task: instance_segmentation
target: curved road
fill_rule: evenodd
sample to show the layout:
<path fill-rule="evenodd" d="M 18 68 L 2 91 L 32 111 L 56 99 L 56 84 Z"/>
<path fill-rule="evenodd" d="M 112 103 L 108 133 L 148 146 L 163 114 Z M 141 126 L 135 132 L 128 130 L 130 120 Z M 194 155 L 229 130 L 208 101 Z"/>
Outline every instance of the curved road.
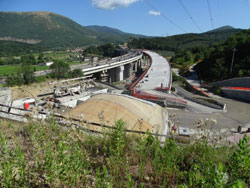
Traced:
<path fill-rule="evenodd" d="M 170 65 L 166 59 L 158 54 L 154 52 L 150 51 L 144 51 L 144 53 L 148 54 L 151 58 L 152 59 L 152 63 L 151 66 L 146 75 L 138 84 L 136 87 L 139 89 L 146 90 L 153 90 L 159 88 L 170 90 L 172 80 L 171 69 Z"/>

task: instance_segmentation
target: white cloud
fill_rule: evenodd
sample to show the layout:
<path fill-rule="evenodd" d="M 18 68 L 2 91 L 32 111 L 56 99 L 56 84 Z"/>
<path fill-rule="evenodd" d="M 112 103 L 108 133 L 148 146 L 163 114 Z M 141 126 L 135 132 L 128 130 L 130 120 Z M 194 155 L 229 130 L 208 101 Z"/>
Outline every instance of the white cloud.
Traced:
<path fill-rule="evenodd" d="M 121 7 L 126 7 L 133 3 L 137 2 L 138 1 L 140 0 L 92 0 L 92 3 L 95 7 L 106 10 L 111 10 Z"/>
<path fill-rule="evenodd" d="M 150 10 L 149 13 L 150 15 L 159 16 L 161 15 L 161 12 L 157 11 L 154 11 Z"/>

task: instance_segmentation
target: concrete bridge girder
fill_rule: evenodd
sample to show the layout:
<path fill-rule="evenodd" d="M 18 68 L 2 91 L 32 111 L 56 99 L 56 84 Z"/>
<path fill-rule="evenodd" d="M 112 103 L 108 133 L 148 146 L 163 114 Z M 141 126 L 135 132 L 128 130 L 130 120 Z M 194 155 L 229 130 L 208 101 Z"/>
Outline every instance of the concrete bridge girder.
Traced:
<path fill-rule="evenodd" d="M 82 69 L 82 70 L 85 75 L 94 74 L 95 77 L 99 80 L 111 83 L 114 82 L 120 81 L 128 78 L 133 74 L 131 73 L 136 72 L 141 69 L 142 63 L 143 65 L 141 58 L 142 60 L 142 55 L 139 56 L 135 57 L 134 57 L 130 59 L 122 61 L 112 63 L 108 64 L 101 65 L 97 67 L 91 67 L 86 69 Z"/>
<path fill-rule="evenodd" d="M 99 72 L 103 70 L 107 70 L 122 66 L 127 65 L 125 64 L 130 64 L 142 58 L 142 55 L 136 57 L 134 57 L 130 59 L 125 60 L 112 63 L 101 65 L 95 67 L 83 68 L 82 71 L 85 75 L 88 75 L 93 74 L 97 72 Z"/>

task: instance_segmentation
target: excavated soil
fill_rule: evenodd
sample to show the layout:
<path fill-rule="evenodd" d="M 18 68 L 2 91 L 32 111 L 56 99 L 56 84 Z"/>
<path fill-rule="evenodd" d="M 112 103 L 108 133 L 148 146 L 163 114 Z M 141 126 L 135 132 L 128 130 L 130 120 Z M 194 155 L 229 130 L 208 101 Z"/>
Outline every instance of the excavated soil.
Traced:
<path fill-rule="evenodd" d="M 166 113 L 166 110 L 161 107 L 157 105 L 144 103 L 138 100 L 127 97 L 115 95 L 105 94 L 100 94 L 92 97 L 84 103 L 80 104 L 75 108 L 63 114 L 67 117 L 82 118 L 87 121 L 106 125 L 113 126 L 115 122 L 121 119 L 125 121 L 126 129 L 141 131 L 148 131 L 152 132 L 157 133 L 162 131 L 163 119 L 163 113 Z M 96 127 L 89 125 L 91 129 L 97 130 L 101 130 L 101 127 Z"/>

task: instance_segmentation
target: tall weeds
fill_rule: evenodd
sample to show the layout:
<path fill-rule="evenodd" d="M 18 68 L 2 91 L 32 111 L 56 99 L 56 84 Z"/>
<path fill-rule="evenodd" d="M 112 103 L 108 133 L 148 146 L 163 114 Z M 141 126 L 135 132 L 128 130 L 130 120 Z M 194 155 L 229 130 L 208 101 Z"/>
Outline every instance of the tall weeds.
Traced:
<path fill-rule="evenodd" d="M 101 136 L 83 133 L 81 131 L 63 127 L 52 120 L 46 123 L 40 123 L 30 122 L 17 129 L 15 123 L 11 122 L 5 123 L 1 121 L 0 132 L 0 187 L 98 187 L 102 188 L 111 187 L 179 187 L 183 188 L 188 187 L 245 187 L 249 186 L 250 178 L 250 153 L 249 138 L 245 137 L 240 141 L 238 145 L 232 148 L 228 147 L 222 147 L 218 148 L 210 146 L 203 142 L 197 142 L 193 144 L 182 146 L 178 145 L 173 139 L 169 139 L 163 144 L 149 132 L 145 136 L 129 135 L 125 133 L 126 124 L 122 120 L 118 120 L 112 131 L 108 132 Z"/>

